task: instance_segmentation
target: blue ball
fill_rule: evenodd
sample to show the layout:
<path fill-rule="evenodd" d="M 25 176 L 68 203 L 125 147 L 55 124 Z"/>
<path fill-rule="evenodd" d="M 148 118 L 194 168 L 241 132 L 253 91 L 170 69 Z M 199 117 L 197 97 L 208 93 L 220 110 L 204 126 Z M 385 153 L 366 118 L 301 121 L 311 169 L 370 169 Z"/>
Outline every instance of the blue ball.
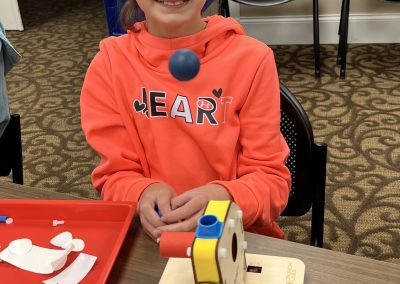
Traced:
<path fill-rule="evenodd" d="M 169 70 L 173 77 L 181 81 L 188 81 L 194 78 L 198 74 L 200 67 L 200 61 L 195 53 L 188 49 L 181 49 L 174 52 L 169 61 Z"/>

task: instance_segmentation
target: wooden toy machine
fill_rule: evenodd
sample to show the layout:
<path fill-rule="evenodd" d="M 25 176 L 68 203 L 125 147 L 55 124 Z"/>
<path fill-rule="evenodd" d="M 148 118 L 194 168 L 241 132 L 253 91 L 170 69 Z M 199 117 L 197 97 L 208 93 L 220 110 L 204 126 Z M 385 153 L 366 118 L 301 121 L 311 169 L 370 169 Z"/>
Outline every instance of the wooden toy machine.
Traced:
<path fill-rule="evenodd" d="M 195 284 L 206 283 L 239 284 L 266 283 L 302 284 L 304 280 L 304 263 L 297 259 L 244 253 L 248 246 L 245 240 L 242 218 L 243 213 L 235 203 L 230 201 L 209 201 L 203 215 L 199 218 L 196 232 L 164 232 L 159 241 L 160 252 L 161 256 L 170 258 L 159 284 Z"/>

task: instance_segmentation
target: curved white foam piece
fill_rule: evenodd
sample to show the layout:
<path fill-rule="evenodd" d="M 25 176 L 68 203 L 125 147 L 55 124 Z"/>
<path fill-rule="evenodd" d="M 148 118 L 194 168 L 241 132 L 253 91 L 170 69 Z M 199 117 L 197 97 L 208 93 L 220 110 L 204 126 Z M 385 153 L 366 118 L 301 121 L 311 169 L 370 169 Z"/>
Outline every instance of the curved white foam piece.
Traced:
<path fill-rule="evenodd" d="M 28 253 L 21 255 L 17 255 L 11 252 L 10 245 L 0 253 L 0 257 L 2 260 L 22 269 L 36 273 L 43 274 L 49 274 L 61 268 L 65 265 L 68 255 L 72 249 L 72 243 L 69 247 L 63 250 L 57 250 L 49 249 L 32 245 L 30 250 Z"/>
<path fill-rule="evenodd" d="M 30 239 L 24 238 L 22 239 L 18 239 L 11 242 L 10 241 L 9 248 L 10 253 L 14 254 L 15 255 L 24 255 L 28 253 L 32 248 L 32 242 Z"/>
<path fill-rule="evenodd" d="M 50 243 L 54 245 L 55 246 L 64 248 L 68 247 L 68 245 L 73 239 L 72 234 L 69 232 L 64 232 L 57 235 L 50 240 Z"/>
<path fill-rule="evenodd" d="M 80 253 L 78 257 L 74 261 L 73 263 L 53 278 L 43 281 L 43 283 L 48 284 L 63 284 L 78 283 L 88 274 L 95 263 L 97 257 L 83 253 Z"/>
<path fill-rule="evenodd" d="M 85 246 L 85 244 L 83 240 L 79 239 L 73 239 L 72 242 L 72 251 L 77 252 L 79 252 L 83 250 Z"/>

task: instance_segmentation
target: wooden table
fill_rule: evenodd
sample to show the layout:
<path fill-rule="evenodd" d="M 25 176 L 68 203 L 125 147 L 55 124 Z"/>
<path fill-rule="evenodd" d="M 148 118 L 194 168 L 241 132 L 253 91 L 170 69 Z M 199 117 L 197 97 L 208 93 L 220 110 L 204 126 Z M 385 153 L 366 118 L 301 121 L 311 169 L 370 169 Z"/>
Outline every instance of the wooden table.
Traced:
<path fill-rule="evenodd" d="M 248 252 L 253 253 L 300 258 L 305 264 L 306 270 L 304 284 L 319 283 L 335 284 L 356 283 L 370 284 L 400 283 L 400 265 L 355 256 L 323 249 L 248 233 L 246 233 L 246 239 L 248 243 Z M 135 219 L 127 236 L 111 274 L 108 283 L 151 284 L 159 281 L 167 261 L 159 256 L 157 245 L 140 230 L 139 221 Z M 0 180 L 0 198 L 5 199 L 76 199 L 76 197 L 41 189 L 18 185 Z"/>

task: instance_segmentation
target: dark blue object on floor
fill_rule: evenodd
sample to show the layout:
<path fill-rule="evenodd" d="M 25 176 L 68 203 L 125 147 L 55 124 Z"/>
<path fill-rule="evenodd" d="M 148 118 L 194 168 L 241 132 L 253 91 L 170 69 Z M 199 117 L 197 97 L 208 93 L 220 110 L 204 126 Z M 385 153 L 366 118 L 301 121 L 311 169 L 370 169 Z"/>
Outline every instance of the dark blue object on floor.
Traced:
<path fill-rule="evenodd" d="M 119 14 L 120 10 L 125 2 L 125 0 L 103 0 L 104 4 L 107 23 L 110 35 L 117 36 L 126 33 L 124 29 L 122 27 L 119 18 Z"/>
<path fill-rule="evenodd" d="M 173 77 L 181 81 L 188 81 L 194 78 L 198 74 L 200 67 L 200 63 L 198 58 L 195 53 L 188 49 L 181 49 L 174 52 L 169 61 L 169 70 Z"/>
<path fill-rule="evenodd" d="M 109 31 L 109 35 L 117 36 L 127 33 L 121 25 L 119 17 L 120 13 L 120 11 L 126 0 L 103 0 L 104 4 L 107 23 Z M 145 18 L 144 14 L 141 11 L 135 15 L 135 21 L 143 21 Z M 202 10 L 203 11 L 207 9 L 211 4 L 214 0 L 206 0 L 206 2 Z"/>

